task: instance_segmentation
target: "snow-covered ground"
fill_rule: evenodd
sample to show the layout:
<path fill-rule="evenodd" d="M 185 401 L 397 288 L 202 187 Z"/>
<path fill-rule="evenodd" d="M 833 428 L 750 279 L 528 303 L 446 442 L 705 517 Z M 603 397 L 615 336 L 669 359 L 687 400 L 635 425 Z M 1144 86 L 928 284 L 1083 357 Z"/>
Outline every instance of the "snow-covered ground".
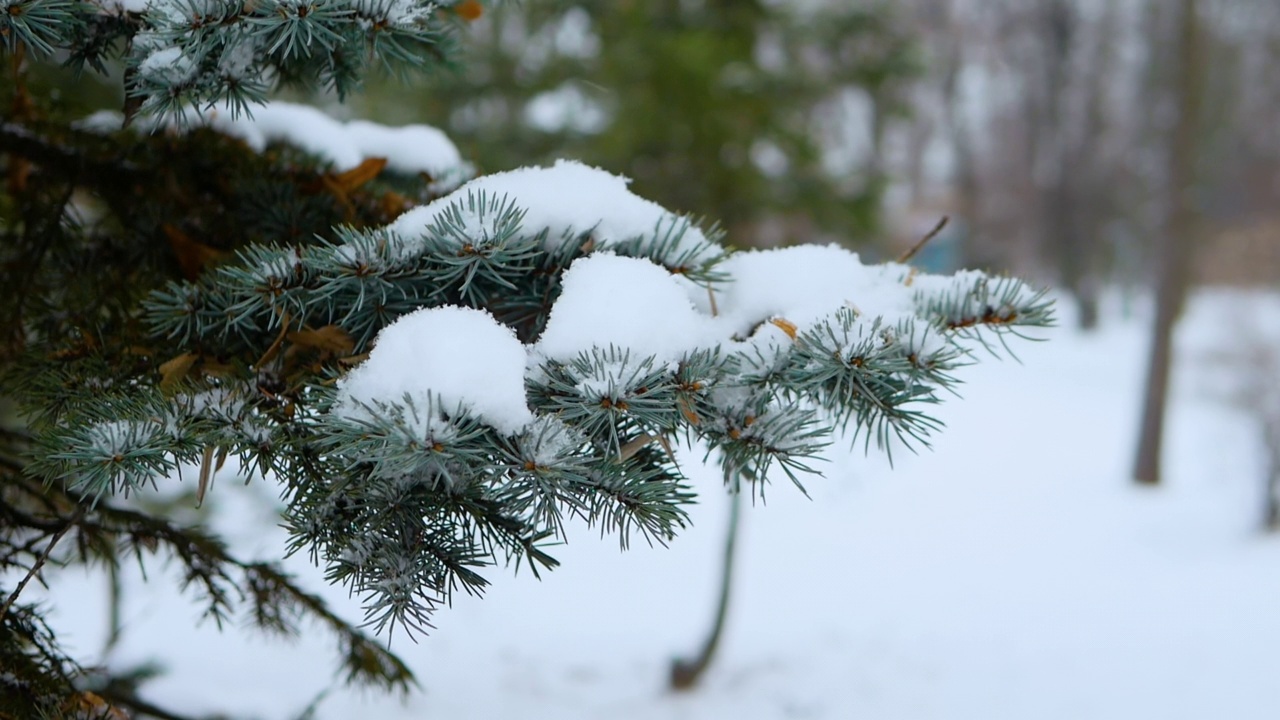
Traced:
<path fill-rule="evenodd" d="M 728 504 L 709 472 L 690 528 L 670 548 L 635 547 L 623 554 L 615 541 L 581 528 L 557 555 L 564 566 L 540 580 L 494 570 L 495 584 L 483 600 L 464 597 L 437 615 L 438 630 L 415 644 L 399 635 L 392 644 L 416 671 L 423 689 L 402 700 L 334 687 L 317 707 L 317 718 L 626 718 L 794 718 L 1116 720 L 1280 717 L 1280 538 L 1260 535 L 1261 457 L 1254 425 L 1223 398 L 1224 366 L 1209 355 L 1240 343 L 1242 316 L 1280 325 L 1280 304 L 1274 299 L 1200 295 L 1181 328 L 1163 488 L 1140 489 L 1128 481 L 1146 353 L 1143 312 L 1123 321 L 1118 312 L 1091 336 L 1064 329 L 1048 332 L 1049 342 L 1018 347 L 1023 363 L 988 361 L 964 370 L 963 397 L 937 409 L 949 426 L 923 454 L 896 453 L 896 466 L 856 453 L 833 459 L 826 477 L 810 480 L 808 501 L 784 480 L 770 487 L 767 504 L 746 510 L 729 628 L 716 665 L 697 692 L 676 695 L 664 688 L 671 657 L 694 652 L 710 619 Z M 153 567 L 151 584 L 129 583 L 123 641 L 109 659 L 120 666 L 162 654 L 169 673 L 147 686 L 155 701 L 194 712 L 219 710 L 275 720 L 294 717 L 332 682 L 334 659 L 328 639 L 319 629 L 290 644 L 196 623 L 197 607 L 177 598 Z M 104 583 L 73 570 L 50 575 L 58 625 L 87 661 L 103 646 Z M 241 549 L 268 556 L 280 553 L 282 533 L 269 531 L 275 499 L 269 488 L 222 481 L 214 490 L 217 512 Z M 336 589 L 329 593 L 356 618 L 358 605 Z M 320 573 L 295 563 L 320 588 Z"/>

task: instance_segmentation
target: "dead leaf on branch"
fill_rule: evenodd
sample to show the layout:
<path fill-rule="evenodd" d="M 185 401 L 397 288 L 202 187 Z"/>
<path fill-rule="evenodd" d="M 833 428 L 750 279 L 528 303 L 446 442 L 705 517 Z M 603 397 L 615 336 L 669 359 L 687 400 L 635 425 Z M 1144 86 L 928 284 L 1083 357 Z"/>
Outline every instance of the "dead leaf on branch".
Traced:
<path fill-rule="evenodd" d="M 343 193 L 351 193 L 377 177 L 385 168 L 388 162 L 386 158 L 378 157 L 371 157 L 365 159 L 356 167 L 333 176 L 336 186 L 341 189 Z"/>
<path fill-rule="evenodd" d="M 188 280 L 196 280 L 205 267 L 222 261 L 227 258 L 228 254 L 195 240 L 174 225 L 165 222 L 161 228 L 174 254 L 184 278 Z"/>
<path fill-rule="evenodd" d="M 338 325 L 329 325 L 316 329 L 303 329 L 287 333 L 286 339 L 296 347 L 316 350 L 342 356 L 350 355 L 354 349 L 354 341 L 349 334 Z"/>
<path fill-rule="evenodd" d="M 158 369 L 161 375 L 160 388 L 164 390 L 170 390 L 185 378 L 199 358 L 198 354 L 187 352 L 173 358 L 160 365 Z"/>

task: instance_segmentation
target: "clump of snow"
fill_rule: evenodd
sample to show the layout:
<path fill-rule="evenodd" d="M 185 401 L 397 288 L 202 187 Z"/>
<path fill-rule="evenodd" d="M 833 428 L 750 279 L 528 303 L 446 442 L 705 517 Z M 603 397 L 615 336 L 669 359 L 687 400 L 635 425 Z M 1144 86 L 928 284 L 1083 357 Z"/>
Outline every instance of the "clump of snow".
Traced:
<path fill-rule="evenodd" d="M 601 359 L 592 367 L 593 372 L 576 383 L 575 388 L 580 395 L 587 398 L 607 398 L 615 402 L 623 398 L 651 366 L 643 362 L 635 362 L 628 353 L 621 356 L 608 359 Z"/>
<path fill-rule="evenodd" d="M 112 110 L 99 110 L 71 124 L 74 128 L 87 132 L 102 134 L 112 133 L 121 130 L 123 123 L 123 116 L 120 112 Z"/>
<path fill-rule="evenodd" d="M 523 222 L 524 234 L 532 236 L 546 229 L 548 246 L 553 249 L 566 237 L 590 232 L 597 248 L 606 249 L 613 245 L 637 238 L 661 235 L 674 228 L 686 227 L 674 251 L 705 249 L 698 259 L 707 259 L 714 250 L 703 233 L 685 219 L 655 203 L 633 194 L 628 188 L 629 179 L 575 161 L 559 160 L 552 167 L 527 167 L 477 178 L 445 197 L 405 213 L 392 224 L 392 229 L 406 237 L 421 236 L 445 215 L 449 208 L 468 196 L 506 197 L 526 212 Z M 464 215 L 463 220 L 468 230 L 480 237 L 486 229 L 477 215 Z"/>
<path fill-rule="evenodd" d="M 240 395 L 224 387 L 218 387 L 191 395 L 186 397 L 191 412 L 196 415 L 205 415 L 231 417 L 240 413 L 244 406 L 244 400 Z"/>
<path fill-rule="evenodd" d="M 242 79 L 248 76 L 259 47 L 259 43 L 247 40 L 232 45 L 225 50 L 219 61 L 219 70 L 224 77 L 235 79 Z"/>
<path fill-rule="evenodd" d="M 912 278 L 912 286 L 916 293 L 917 303 L 922 306 L 935 299 L 948 299 L 952 301 L 946 318 L 953 323 L 991 315 L 1008 319 L 1016 310 L 1017 306 L 1031 300 L 1034 291 L 1022 283 L 1006 278 L 991 277 L 977 270 L 964 270 L 951 275 L 918 275 Z M 979 288 L 979 292 L 969 292 L 975 287 Z"/>
<path fill-rule="evenodd" d="M 117 15 L 128 13 L 139 13 L 144 12 L 149 8 L 150 0 L 98 0 L 92 4 L 97 6 L 104 14 Z"/>
<path fill-rule="evenodd" d="M 342 122 L 309 105 L 273 101 L 250 109 L 250 114 L 235 112 L 225 104 L 203 109 L 187 108 L 181 117 L 161 120 L 150 118 L 151 130 L 161 126 L 174 130 L 203 126 L 242 140 L 259 153 L 272 141 L 284 142 L 331 162 L 339 172 L 355 168 L 368 158 L 385 157 L 390 170 L 405 174 L 425 173 L 432 178 L 436 191 L 448 191 L 471 176 L 474 170 L 444 133 L 436 128 L 423 124 L 389 127 L 362 120 Z M 86 129 L 102 132 L 119 130 L 123 119 L 120 114 L 99 112 L 78 123 Z M 220 65 L 224 73 L 235 75 L 245 71 L 245 57 L 229 52 Z M 162 50 L 150 55 L 148 61 L 170 50 Z M 147 119 L 139 119 L 140 126 L 146 127 Z"/>
<path fill-rule="evenodd" d="M 352 7 L 359 16 L 384 22 L 398 26 L 410 25 L 427 17 L 435 8 L 435 3 L 412 0 L 353 0 Z"/>
<path fill-rule="evenodd" d="M 316 108 L 306 105 L 281 102 L 274 102 L 263 106 L 251 108 L 252 118 L 242 114 L 229 120 L 231 125 L 251 128 L 261 134 L 265 141 L 282 141 L 296 146 L 314 155 L 330 160 L 339 171 L 357 167 L 365 157 L 347 135 L 344 124 Z M 213 110 L 215 116 L 230 115 L 224 110 Z"/>
<path fill-rule="evenodd" d="M 909 324 L 905 332 L 900 334 L 895 331 L 894 336 L 902 345 L 907 353 L 923 358 L 927 358 L 948 351 L 951 347 L 938 329 L 932 325 L 921 321 L 917 321 Z"/>
<path fill-rule="evenodd" d="M 673 362 L 685 353 L 714 341 L 718 331 L 714 323 L 695 309 L 684 288 L 671 273 L 648 260 L 618 256 L 607 252 L 599 252 L 575 261 L 562 277 L 562 293 L 553 306 L 545 329 L 534 348 L 541 356 L 557 360 L 569 360 L 594 347 L 612 346 L 631 351 L 639 357 L 654 356 L 659 363 Z"/>
<path fill-rule="evenodd" d="M 845 307 L 851 308 L 867 319 L 881 316 L 890 321 L 913 315 L 915 291 L 893 275 L 891 268 L 870 267 L 863 264 L 857 254 L 835 245 L 802 245 L 786 248 L 738 253 L 726 260 L 719 268 L 733 280 L 717 288 L 717 301 L 721 316 L 741 335 L 770 318 L 782 318 L 794 324 L 801 330 Z"/>
<path fill-rule="evenodd" d="M 385 157 L 388 162 L 388 168 L 396 172 L 408 174 L 424 172 L 437 179 L 443 179 L 467 166 L 457 148 L 441 130 L 427 125 L 413 125 L 398 127 L 390 127 L 363 120 L 354 120 L 346 123 L 346 133 L 364 157 Z"/>
<path fill-rule="evenodd" d="M 141 442 L 138 424 L 132 421 L 117 420 L 97 423 L 89 428 L 87 436 L 91 442 L 91 449 L 100 456 L 108 458 L 127 455 Z"/>
<path fill-rule="evenodd" d="M 531 461 L 537 466 L 549 466 L 570 455 L 586 441 L 581 434 L 555 416 L 538 416 L 527 428 L 517 441 L 524 457 Z"/>
<path fill-rule="evenodd" d="M 533 418 L 525 396 L 524 375 L 527 362 L 526 351 L 511 329 L 499 323 L 485 311 L 451 306 L 422 309 L 404 316 L 382 330 L 367 360 L 341 379 L 336 412 L 349 417 L 362 417 L 369 405 L 401 403 L 406 394 L 420 408 L 431 406 L 449 413 L 459 406 L 476 419 L 507 435 L 519 433 Z"/>
<path fill-rule="evenodd" d="M 179 85 L 191 79 L 197 68 L 197 64 L 179 48 L 171 46 L 156 50 L 150 53 L 138 66 L 138 73 L 142 77 L 155 82 L 170 85 Z"/>

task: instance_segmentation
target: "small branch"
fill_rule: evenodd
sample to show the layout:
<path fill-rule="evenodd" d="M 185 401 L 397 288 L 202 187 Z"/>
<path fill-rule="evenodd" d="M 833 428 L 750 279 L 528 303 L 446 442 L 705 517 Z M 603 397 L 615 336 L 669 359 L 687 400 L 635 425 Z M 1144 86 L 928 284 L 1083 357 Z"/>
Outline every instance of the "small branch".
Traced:
<path fill-rule="evenodd" d="M 85 511 L 83 507 L 79 507 L 76 511 L 52 537 L 44 550 L 33 565 L 14 590 L 0 609 L 0 621 L 4 618 L 32 578 L 36 576 L 51 554 L 54 548 L 68 530 L 75 526 L 83 516 Z"/>
<path fill-rule="evenodd" d="M 931 230 L 914 245 L 900 256 L 896 261 L 900 264 L 905 264 L 909 261 L 944 229 L 949 222 L 949 216 L 943 216 L 933 229 Z"/>

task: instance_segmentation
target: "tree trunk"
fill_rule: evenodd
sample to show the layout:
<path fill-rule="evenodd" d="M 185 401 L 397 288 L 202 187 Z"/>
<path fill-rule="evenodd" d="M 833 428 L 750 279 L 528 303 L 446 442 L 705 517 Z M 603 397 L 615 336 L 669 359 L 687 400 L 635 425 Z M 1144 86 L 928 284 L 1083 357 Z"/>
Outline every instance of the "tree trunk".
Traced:
<path fill-rule="evenodd" d="M 719 599 L 711 631 L 698 655 L 692 660 L 676 659 L 671 667 L 670 683 L 673 690 L 689 690 L 696 686 L 714 658 L 725 625 L 732 582 L 732 575 L 739 522 L 742 490 L 736 481 L 730 485 L 730 517 L 727 530 Z"/>
<path fill-rule="evenodd" d="M 1068 0 L 1047 0 L 1041 7 L 1039 21 L 1044 57 L 1043 102 L 1033 115 L 1037 122 L 1031 133 L 1037 144 L 1032 168 L 1048 166 L 1051 173 L 1050 185 L 1040 197 L 1042 231 L 1049 250 L 1047 254 L 1057 271 L 1060 285 L 1071 294 L 1079 308 L 1078 323 L 1082 329 L 1090 329 L 1096 317 L 1088 290 L 1091 267 L 1091 247 L 1081 231 L 1083 226 L 1081 215 L 1089 210 L 1082 202 L 1082 174 L 1087 171 L 1089 160 L 1084 151 L 1088 139 L 1079 137 L 1074 117 L 1068 112 L 1072 99 L 1074 69 L 1079 19 Z"/>
<path fill-rule="evenodd" d="M 1195 195 L 1196 163 L 1200 142 L 1204 63 L 1203 39 L 1196 0 L 1181 0 L 1179 42 L 1181 61 L 1175 84 L 1179 114 L 1173 133 L 1170 157 L 1170 196 L 1168 224 L 1157 247 L 1160 251 L 1159 257 L 1154 326 L 1134 477 L 1141 484 L 1157 485 L 1161 480 L 1161 448 L 1173 351 L 1172 342 L 1176 320 L 1181 312 L 1190 282 L 1190 272 L 1199 220 Z"/>
<path fill-rule="evenodd" d="M 1268 461 L 1264 506 L 1264 530 L 1268 532 L 1280 532 L 1280 427 L 1276 427 L 1274 422 L 1268 434 Z"/>
<path fill-rule="evenodd" d="M 1078 218 L 1080 251 L 1084 267 L 1074 292 L 1079 308 L 1078 326 L 1084 330 L 1095 329 L 1099 321 L 1103 271 L 1101 253 L 1104 243 L 1103 238 L 1108 220 L 1114 216 L 1115 209 L 1113 197 L 1115 189 L 1106 156 L 1112 110 L 1106 89 L 1108 80 L 1116 70 L 1115 48 L 1119 40 L 1117 25 L 1118 5 L 1116 0 L 1105 0 L 1102 20 L 1096 27 L 1094 33 L 1093 60 L 1088 72 L 1088 84 L 1083 101 L 1085 105 L 1084 132 L 1076 155 L 1082 159 L 1082 169 L 1074 178 L 1080 214 Z"/>

